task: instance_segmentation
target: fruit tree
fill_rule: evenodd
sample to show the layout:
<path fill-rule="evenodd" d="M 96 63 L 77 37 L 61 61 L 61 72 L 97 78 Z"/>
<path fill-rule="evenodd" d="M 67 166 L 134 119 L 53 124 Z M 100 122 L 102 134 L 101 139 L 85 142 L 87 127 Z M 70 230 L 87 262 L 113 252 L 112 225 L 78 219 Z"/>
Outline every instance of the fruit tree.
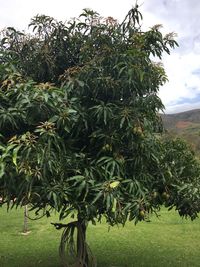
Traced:
<path fill-rule="evenodd" d="M 109 225 L 125 224 L 127 220 L 136 222 L 149 219 L 149 214 L 158 212 L 161 205 L 165 204 L 169 208 L 175 207 L 181 216 L 196 218 L 199 211 L 199 200 L 200 194 L 199 177 L 200 169 L 198 161 L 185 143 L 180 140 L 163 140 L 161 133 L 163 129 L 159 113 L 164 107 L 158 95 L 159 88 L 168 80 L 161 63 L 156 63 L 157 59 L 162 60 L 162 53 L 168 53 L 177 45 L 173 34 L 162 35 L 159 24 L 144 32 L 140 23 L 142 16 L 137 6 L 130 10 L 124 20 L 120 23 L 111 17 L 103 18 L 97 13 L 91 10 L 85 9 L 79 18 L 72 20 L 65 24 L 43 15 L 34 17 L 29 26 L 32 31 L 28 33 L 20 32 L 13 28 L 1 30 L 0 57 L 0 194 L 3 203 L 10 207 L 27 205 L 37 213 L 50 216 L 52 209 L 59 213 L 61 221 L 70 216 L 75 220 L 67 224 L 61 223 L 54 224 L 57 229 L 64 228 L 60 248 L 64 266 L 69 266 L 65 245 L 72 246 L 70 250 L 74 257 L 74 266 L 95 266 L 94 260 L 86 242 L 86 233 L 88 222 L 96 223 L 103 217 Z M 75 241 L 75 231 L 78 235 Z"/>

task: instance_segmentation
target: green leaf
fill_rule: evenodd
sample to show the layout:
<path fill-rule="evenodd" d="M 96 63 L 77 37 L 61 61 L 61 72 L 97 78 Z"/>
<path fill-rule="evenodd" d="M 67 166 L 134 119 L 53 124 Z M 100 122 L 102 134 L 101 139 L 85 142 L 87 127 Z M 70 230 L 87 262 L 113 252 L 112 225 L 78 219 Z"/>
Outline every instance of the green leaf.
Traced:
<path fill-rule="evenodd" d="M 93 205 L 94 204 L 98 201 L 103 194 L 101 190 L 99 193 L 98 191 L 98 193 L 94 199 L 91 204 Z"/>
<path fill-rule="evenodd" d="M 13 149 L 12 160 L 15 166 L 17 166 L 17 156 L 19 151 L 21 147 L 22 146 L 17 146 L 17 147 Z"/>
<path fill-rule="evenodd" d="M 116 210 L 117 201 L 115 197 L 113 201 L 112 212 L 115 212 Z"/>
<path fill-rule="evenodd" d="M 85 179 L 85 177 L 81 175 L 76 175 L 74 176 L 73 176 L 67 179 L 67 181 L 72 181 L 76 180 L 77 181 L 81 181 Z"/>

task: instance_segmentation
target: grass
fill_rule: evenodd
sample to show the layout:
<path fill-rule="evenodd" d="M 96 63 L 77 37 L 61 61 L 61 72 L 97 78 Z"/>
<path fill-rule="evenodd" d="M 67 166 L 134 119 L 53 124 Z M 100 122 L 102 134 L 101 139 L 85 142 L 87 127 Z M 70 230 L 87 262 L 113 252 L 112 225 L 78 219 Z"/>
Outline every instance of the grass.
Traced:
<path fill-rule="evenodd" d="M 141 222 L 135 227 L 133 223 L 129 223 L 124 227 L 112 227 L 108 232 L 108 226 L 104 223 L 94 226 L 90 224 L 88 232 L 88 241 L 97 259 L 98 267 L 170 267 L 195 267 L 200 266 L 200 218 L 192 222 L 189 220 L 182 220 L 175 211 L 168 211 L 163 208 L 160 219 L 153 217 L 150 223 Z M 50 222 L 57 222 L 58 220 L 56 215 L 50 218 L 43 218 L 38 221 L 29 221 L 29 226 L 30 234 L 26 236 L 21 234 L 23 223 L 23 210 L 13 210 L 7 214 L 6 208 L 0 208 L 0 267 L 61 267 L 58 255 L 58 249 L 61 232 L 54 229 Z"/>

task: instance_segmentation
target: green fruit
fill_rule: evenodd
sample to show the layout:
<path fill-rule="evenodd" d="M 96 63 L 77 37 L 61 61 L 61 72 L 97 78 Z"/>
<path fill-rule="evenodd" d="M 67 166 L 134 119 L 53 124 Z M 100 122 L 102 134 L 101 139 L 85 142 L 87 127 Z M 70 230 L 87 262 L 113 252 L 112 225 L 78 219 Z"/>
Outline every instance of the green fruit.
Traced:
<path fill-rule="evenodd" d="M 112 151 L 112 146 L 108 144 L 105 144 L 102 148 L 103 151 Z"/>
<path fill-rule="evenodd" d="M 167 200 L 171 197 L 170 196 L 167 192 L 163 192 L 162 194 L 162 198 L 166 200 Z"/>
<path fill-rule="evenodd" d="M 154 199 L 158 197 L 158 192 L 154 191 L 156 192 L 152 192 L 154 193 L 152 195 Z"/>
<path fill-rule="evenodd" d="M 142 209 L 139 213 L 139 214 L 141 218 L 144 218 L 145 214 L 145 211 L 143 210 Z"/>

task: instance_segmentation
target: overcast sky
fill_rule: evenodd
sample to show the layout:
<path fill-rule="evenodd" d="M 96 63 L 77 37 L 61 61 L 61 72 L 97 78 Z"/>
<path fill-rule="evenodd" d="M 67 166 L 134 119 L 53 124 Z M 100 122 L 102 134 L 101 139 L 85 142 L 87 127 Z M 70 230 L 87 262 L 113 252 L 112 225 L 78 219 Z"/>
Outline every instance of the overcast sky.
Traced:
<path fill-rule="evenodd" d="M 143 14 L 143 26 L 147 29 L 155 24 L 164 24 L 163 32 L 176 32 L 178 35 L 177 40 L 179 44 L 179 48 L 172 52 L 170 56 L 166 55 L 163 58 L 163 63 L 169 79 L 168 83 L 160 89 L 160 96 L 166 108 L 166 113 L 171 113 L 183 111 L 196 108 L 200 108 L 200 0 L 139 0 L 138 3 Z M 135 5 L 135 0 L 81 0 L 36 0 L 32 1 L 24 0 L 0 0 L 0 28 L 8 26 L 13 26 L 21 30 L 26 29 L 28 24 L 33 16 L 37 14 L 43 14 L 51 16 L 59 20 L 65 21 L 80 14 L 83 8 L 91 8 L 98 12 L 104 16 L 112 16 L 120 20 L 122 20 L 130 8 Z"/>

